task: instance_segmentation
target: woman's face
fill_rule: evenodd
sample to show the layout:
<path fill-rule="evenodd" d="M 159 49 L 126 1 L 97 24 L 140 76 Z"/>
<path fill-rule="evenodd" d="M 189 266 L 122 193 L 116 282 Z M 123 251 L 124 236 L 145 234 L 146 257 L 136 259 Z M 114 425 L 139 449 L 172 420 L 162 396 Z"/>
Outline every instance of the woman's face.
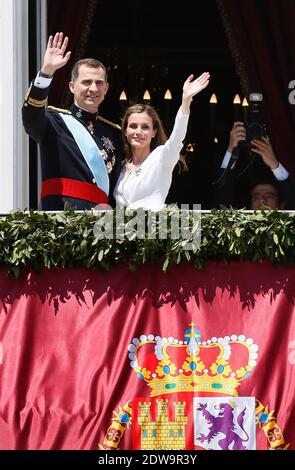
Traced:
<path fill-rule="evenodd" d="M 156 131 L 153 127 L 153 123 L 151 117 L 145 112 L 140 113 L 132 113 L 129 117 L 125 133 L 127 140 L 133 150 L 138 149 L 142 150 L 146 148 L 150 148 L 150 144 L 152 139 L 155 135 Z"/>

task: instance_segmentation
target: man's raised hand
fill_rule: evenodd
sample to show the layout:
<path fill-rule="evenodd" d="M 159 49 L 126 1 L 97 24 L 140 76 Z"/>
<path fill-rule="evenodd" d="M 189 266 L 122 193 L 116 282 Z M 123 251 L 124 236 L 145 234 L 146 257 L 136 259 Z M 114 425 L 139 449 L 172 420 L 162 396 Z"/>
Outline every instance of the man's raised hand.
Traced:
<path fill-rule="evenodd" d="M 71 50 L 65 53 L 68 43 L 68 36 L 64 37 L 62 32 L 56 33 L 54 37 L 50 36 L 48 40 L 47 47 L 44 57 L 41 72 L 49 75 L 53 75 L 55 71 L 61 68 L 66 65 L 70 58 Z"/>

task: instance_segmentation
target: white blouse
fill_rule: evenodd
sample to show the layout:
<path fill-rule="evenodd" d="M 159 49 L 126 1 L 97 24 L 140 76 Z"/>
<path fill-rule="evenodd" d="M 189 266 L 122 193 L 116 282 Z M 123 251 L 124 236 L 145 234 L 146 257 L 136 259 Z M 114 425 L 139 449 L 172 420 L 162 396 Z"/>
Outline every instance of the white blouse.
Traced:
<path fill-rule="evenodd" d="M 154 211 L 158 211 L 164 208 L 166 199 L 172 180 L 172 173 L 175 166 L 179 159 L 179 155 L 183 145 L 182 143 L 186 134 L 189 114 L 183 114 L 180 107 L 177 113 L 173 130 L 168 140 L 162 145 L 153 150 L 143 163 L 130 173 L 124 169 L 121 172 L 114 191 L 117 206 L 121 207 L 124 206 L 133 209 L 142 208 Z"/>

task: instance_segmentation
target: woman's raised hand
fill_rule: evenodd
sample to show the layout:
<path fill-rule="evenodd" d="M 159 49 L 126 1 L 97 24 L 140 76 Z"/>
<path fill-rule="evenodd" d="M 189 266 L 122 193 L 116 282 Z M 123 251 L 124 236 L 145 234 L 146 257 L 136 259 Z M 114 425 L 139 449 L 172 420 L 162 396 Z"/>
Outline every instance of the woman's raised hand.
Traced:
<path fill-rule="evenodd" d="M 209 72 L 205 72 L 200 75 L 200 76 L 195 79 L 194 80 L 194 75 L 192 74 L 188 77 L 183 86 L 183 99 L 189 99 L 191 98 L 204 89 L 209 83 L 210 76 Z"/>

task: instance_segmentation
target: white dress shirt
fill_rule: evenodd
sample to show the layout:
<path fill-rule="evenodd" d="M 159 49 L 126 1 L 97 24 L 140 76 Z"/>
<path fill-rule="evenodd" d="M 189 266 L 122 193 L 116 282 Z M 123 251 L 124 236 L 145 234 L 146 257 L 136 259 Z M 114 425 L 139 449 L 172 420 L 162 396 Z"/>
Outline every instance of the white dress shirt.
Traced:
<path fill-rule="evenodd" d="M 124 206 L 133 209 L 142 208 L 154 211 L 158 211 L 164 208 L 166 199 L 172 180 L 172 173 L 175 166 L 178 161 L 187 129 L 189 114 L 183 114 L 180 107 L 177 113 L 173 130 L 169 139 L 162 145 L 153 150 L 143 163 L 139 166 L 131 173 L 124 169 L 122 170 L 114 191 L 117 206 Z"/>
<path fill-rule="evenodd" d="M 278 182 L 279 181 L 283 181 L 287 179 L 289 175 L 289 173 L 280 162 L 279 163 L 278 167 L 272 170 L 271 170 Z M 230 161 L 231 156 L 231 152 L 228 150 L 227 150 L 222 161 L 221 166 L 222 169 L 226 169 Z M 232 169 L 234 166 L 234 165 L 230 168 Z"/>
<path fill-rule="evenodd" d="M 42 77 L 40 77 L 39 73 L 41 72 L 38 72 L 37 76 L 34 81 L 34 85 L 39 88 L 45 89 L 45 88 L 49 87 L 52 81 L 52 77 L 48 78 Z"/>

